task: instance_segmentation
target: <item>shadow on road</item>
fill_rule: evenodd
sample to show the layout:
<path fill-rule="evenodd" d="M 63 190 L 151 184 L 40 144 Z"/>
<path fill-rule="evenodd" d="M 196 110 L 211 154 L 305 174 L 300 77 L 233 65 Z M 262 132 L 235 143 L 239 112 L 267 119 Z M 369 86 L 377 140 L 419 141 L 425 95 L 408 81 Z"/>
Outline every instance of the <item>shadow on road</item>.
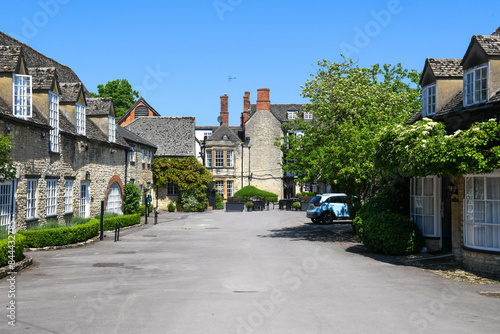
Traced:
<path fill-rule="evenodd" d="M 354 233 L 350 224 L 332 224 L 324 226 L 320 226 L 309 223 L 302 225 L 274 230 L 270 230 L 268 235 L 259 235 L 259 237 L 266 238 L 286 238 L 292 241 L 298 241 L 302 240 L 311 241 L 347 243 L 357 243 L 360 241 Z"/>

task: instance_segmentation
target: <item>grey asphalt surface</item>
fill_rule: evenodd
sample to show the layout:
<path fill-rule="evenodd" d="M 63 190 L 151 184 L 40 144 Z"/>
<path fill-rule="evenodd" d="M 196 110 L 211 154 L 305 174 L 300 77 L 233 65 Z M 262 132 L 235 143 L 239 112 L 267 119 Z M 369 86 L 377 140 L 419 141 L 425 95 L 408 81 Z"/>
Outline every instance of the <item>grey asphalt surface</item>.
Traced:
<path fill-rule="evenodd" d="M 123 231 L 119 242 L 113 242 L 113 233 L 108 232 L 104 241 L 77 248 L 27 253 L 34 258 L 34 265 L 16 276 L 16 327 L 8 326 L 7 310 L 0 316 L 0 333 L 295 333 L 500 333 L 500 299 L 478 295 L 478 291 L 500 291 L 500 284 L 476 286 L 450 281 L 419 268 L 397 265 L 388 257 L 371 255 L 353 240 L 350 224 L 330 225 L 329 230 L 310 224 L 304 213 L 272 210 L 260 212 L 227 213 L 220 211 L 193 214 L 167 213 L 160 214 L 159 224 Z M 6 278 L 0 281 L 0 304 L 7 306 L 9 285 Z"/>

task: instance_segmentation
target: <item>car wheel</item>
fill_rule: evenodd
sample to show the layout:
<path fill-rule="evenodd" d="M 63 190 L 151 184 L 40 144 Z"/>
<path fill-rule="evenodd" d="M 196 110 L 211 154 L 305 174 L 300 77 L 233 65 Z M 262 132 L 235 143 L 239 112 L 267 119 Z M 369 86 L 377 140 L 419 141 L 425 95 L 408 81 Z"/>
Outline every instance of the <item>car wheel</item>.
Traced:
<path fill-rule="evenodd" d="M 335 216 L 333 213 L 329 211 L 325 211 L 321 216 L 321 219 L 323 223 L 327 224 L 331 224 L 336 217 Z"/>
<path fill-rule="evenodd" d="M 320 219 L 318 218 L 311 218 L 313 224 L 317 224 L 320 223 Z"/>

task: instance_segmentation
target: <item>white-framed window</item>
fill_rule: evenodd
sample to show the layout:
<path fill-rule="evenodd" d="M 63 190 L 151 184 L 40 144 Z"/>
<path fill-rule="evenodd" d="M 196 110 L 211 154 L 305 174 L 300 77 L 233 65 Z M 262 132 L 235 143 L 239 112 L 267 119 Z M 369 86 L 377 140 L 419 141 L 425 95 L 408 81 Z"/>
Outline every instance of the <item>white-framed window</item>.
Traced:
<path fill-rule="evenodd" d="M 50 151 L 55 152 L 59 152 L 59 95 L 49 91 L 49 123 L 52 128 L 50 131 Z"/>
<path fill-rule="evenodd" d="M 115 118 L 112 116 L 108 116 L 108 129 L 109 141 L 114 143 L 116 140 L 116 126 Z"/>
<path fill-rule="evenodd" d="M 64 197 L 65 205 L 65 213 L 72 213 L 73 211 L 73 180 L 67 180 L 65 183 L 65 199 Z"/>
<path fill-rule="evenodd" d="M 52 216 L 56 215 L 57 201 L 57 180 L 47 180 L 47 188 L 46 209 L 46 215 L 48 216 Z"/>
<path fill-rule="evenodd" d="M 209 138 L 212 134 L 212 132 L 204 132 L 203 135 L 203 140 L 205 140 Z"/>
<path fill-rule="evenodd" d="M 173 183 L 167 183 L 166 190 L 166 194 L 169 195 L 178 195 L 178 191 L 177 186 Z"/>
<path fill-rule="evenodd" d="M 17 117 L 24 118 L 28 118 L 32 116 L 32 80 L 31 76 L 27 75 L 13 74 L 13 115 Z"/>
<path fill-rule="evenodd" d="M 303 115 L 303 119 L 306 120 L 311 120 L 313 119 L 313 115 L 312 112 L 304 112 Z"/>
<path fill-rule="evenodd" d="M 464 216 L 465 245 L 470 247 L 488 250 L 500 251 L 500 174 L 489 176 L 465 176 Z"/>
<path fill-rule="evenodd" d="M 78 103 L 76 103 L 76 129 L 77 133 L 82 135 L 86 135 L 86 117 L 85 106 Z"/>
<path fill-rule="evenodd" d="M 215 150 L 215 167 L 224 167 L 224 151 L 222 150 Z"/>
<path fill-rule="evenodd" d="M 424 117 L 426 116 L 435 114 L 436 110 L 436 84 L 431 84 L 433 85 L 429 85 L 422 88 L 422 113 Z"/>
<path fill-rule="evenodd" d="M 411 192 L 410 215 L 422 232 L 423 236 L 435 237 L 439 235 L 440 208 L 440 198 L 439 193 L 440 185 L 439 178 L 431 176 L 424 178 L 415 178 L 411 179 Z"/>
<path fill-rule="evenodd" d="M 218 193 L 220 194 L 223 199 L 224 197 L 224 181 L 222 180 L 216 180 L 215 182 L 217 194 Z"/>
<path fill-rule="evenodd" d="M 9 182 L 4 182 L 0 183 L 0 228 L 7 228 L 11 222 L 12 210 L 12 194 L 13 186 L 12 181 L 7 181 Z"/>
<path fill-rule="evenodd" d="M 488 101 L 488 64 L 482 65 L 469 70 L 464 73 L 464 105 L 466 106 L 478 103 Z"/>
<path fill-rule="evenodd" d="M 142 156 L 142 162 L 145 163 L 146 161 L 146 153 L 145 149 L 143 149 L 141 150 Z"/>
<path fill-rule="evenodd" d="M 298 112 L 299 111 L 287 111 L 287 117 L 289 120 L 293 120 L 296 119 Z"/>
<path fill-rule="evenodd" d="M 135 162 L 135 147 L 131 147 L 129 153 L 129 158 L 130 162 Z"/>
<path fill-rule="evenodd" d="M 80 184 L 80 198 L 79 213 L 80 217 L 87 218 L 89 218 L 90 214 L 90 209 L 89 202 L 90 204 L 89 187 L 89 182 L 85 181 Z"/>
<path fill-rule="evenodd" d="M 232 197 L 234 194 L 234 181 L 230 180 L 229 179 L 226 183 L 226 187 L 227 197 Z"/>
<path fill-rule="evenodd" d="M 115 181 L 110 187 L 107 198 L 106 203 L 106 211 L 108 212 L 112 212 L 120 214 L 122 211 L 122 197 L 121 190 L 118 184 Z"/>
<path fill-rule="evenodd" d="M 36 179 L 28 179 L 27 182 L 27 193 L 26 214 L 26 219 L 36 218 L 37 200 L 37 190 L 38 180 Z"/>
<path fill-rule="evenodd" d="M 206 151 L 206 167 L 207 167 L 211 168 L 212 166 L 212 152 L 213 151 L 210 150 Z"/>
<path fill-rule="evenodd" d="M 226 160 L 227 166 L 225 167 L 234 167 L 234 151 L 232 150 L 227 150 L 226 153 Z"/>

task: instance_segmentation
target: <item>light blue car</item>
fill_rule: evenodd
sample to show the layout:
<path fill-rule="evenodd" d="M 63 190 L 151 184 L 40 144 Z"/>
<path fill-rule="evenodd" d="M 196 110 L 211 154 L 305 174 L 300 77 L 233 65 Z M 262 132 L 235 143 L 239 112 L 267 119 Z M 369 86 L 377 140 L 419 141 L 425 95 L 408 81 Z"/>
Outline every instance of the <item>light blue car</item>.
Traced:
<path fill-rule="evenodd" d="M 308 208 L 306 217 L 311 219 L 313 223 L 324 223 L 328 224 L 339 218 L 350 218 L 348 210 L 347 201 L 347 195 L 343 193 L 328 193 L 326 194 L 318 195 L 313 198 L 310 202 Z"/>

